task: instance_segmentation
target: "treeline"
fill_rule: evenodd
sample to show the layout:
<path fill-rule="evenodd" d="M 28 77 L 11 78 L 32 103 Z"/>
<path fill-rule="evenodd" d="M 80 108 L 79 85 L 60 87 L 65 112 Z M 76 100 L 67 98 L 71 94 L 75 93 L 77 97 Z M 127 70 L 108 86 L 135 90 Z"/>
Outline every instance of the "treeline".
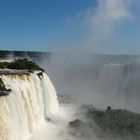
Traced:
<path fill-rule="evenodd" d="M 45 56 L 49 58 L 51 54 L 50 52 L 40 52 L 26 51 L 14 51 L 4 50 L 0 50 L 0 58 L 3 59 L 9 57 L 11 54 L 11 56 L 20 57 L 26 57 L 24 56 L 29 57 L 30 57 L 34 59 L 39 58 L 41 56 Z"/>

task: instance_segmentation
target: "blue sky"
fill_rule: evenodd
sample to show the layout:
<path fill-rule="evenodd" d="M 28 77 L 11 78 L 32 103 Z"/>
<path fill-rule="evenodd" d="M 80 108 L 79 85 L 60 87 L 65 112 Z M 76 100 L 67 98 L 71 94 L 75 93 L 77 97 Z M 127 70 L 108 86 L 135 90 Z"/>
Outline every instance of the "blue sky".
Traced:
<path fill-rule="evenodd" d="M 72 46 L 78 46 L 76 50 L 79 50 L 81 44 L 85 44 L 83 51 L 84 50 L 88 49 L 94 52 L 107 53 L 106 50 L 110 53 L 140 53 L 140 49 L 139 45 L 140 41 L 139 37 L 140 35 L 140 16 L 139 14 L 140 10 L 139 3 L 131 4 L 127 10 L 127 11 L 132 13 L 133 17 L 129 19 L 127 15 L 124 15 L 124 20 L 116 19 L 121 21 L 117 27 L 117 34 L 113 28 L 113 33 L 107 36 L 114 36 L 113 41 L 115 42 L 114 44 L 106 42 L 111 46 L 107 48 L 103 46 L 98 48 L 97 42 L 92 44 L 92 35 L 94 39 L 96 35 L 95 28 L 95 24 L 93 28 L 92 27 L 89 18 L 94 20 L 98 17 L 95 17 L 97 8 L 99 4 L 96 0 L 1 0 L 0 3 L 0 49 L 11 50 L 19 50 L 42 51 L 47 51 L 54 47 L 55 49 L 58 48 L 68 46 L 73 50 L 76 49 Z M 86 48 L 89 44 L 85 43 L 89 41 L 91 46 Z M 95 49 L 91 49 L 93 45 L 96 46 Z M 97 33 L 99 37 L 101 33 Z M 116 23 L 112 23 L 115 25 L 116 27 Z M 104 40 L 109 40 L 105 38 Z M 100 37 L 97 38 L 100 40 Z M 92 33 L 90 31 L 92 29 Z M 99 0 L 97 1 L 103 1 Z"/>

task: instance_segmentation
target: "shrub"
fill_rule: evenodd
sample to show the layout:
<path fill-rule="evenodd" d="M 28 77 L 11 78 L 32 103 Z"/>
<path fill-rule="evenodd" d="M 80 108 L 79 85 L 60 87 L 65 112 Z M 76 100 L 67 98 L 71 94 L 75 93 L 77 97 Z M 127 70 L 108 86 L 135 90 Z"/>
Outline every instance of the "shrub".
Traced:
<path fill-rule="evenodd" d="M 5 68 L 12 69 L 21 69 L 26 70 L 24 69 L 33 70 L 38 70 L 45 71 L 37 65 L 37 64 L 32 61 L 30 61 L 27 59 L 18 59 L 13 62 L 0 62 L 0 67 L 1 69 Z"/>

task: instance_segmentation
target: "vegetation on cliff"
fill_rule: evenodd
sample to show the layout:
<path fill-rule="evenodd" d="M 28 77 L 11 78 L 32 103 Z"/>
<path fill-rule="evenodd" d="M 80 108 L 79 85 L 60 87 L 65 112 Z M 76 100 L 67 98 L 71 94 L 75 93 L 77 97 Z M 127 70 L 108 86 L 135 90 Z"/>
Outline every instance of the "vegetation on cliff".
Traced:
<path fill-rule="evenodd" d="M 76 135 L 77 132 L 81 134 L 81 136 L 87 135 L 84 133 L 86 133 L 85 130 L 88 130 L 91 134 L 91 132 L 96 134 L 96 136 L 101 137 L 115 137 L 124 138 L 128 137 L 127 139 L 139 140 L 140 138 L 140 114 L 134 113 L 126 110 L 118 109 L 111 109 L 111 107 L 108 107 L 105 111 L 101 110 L 99 110 L 90 107 L 90 109 L 87 109 L 84 113 L 84 114 L 86 117 L 86 121 L 84 120 L 76 119 L 72 121 L 69 123 L 69 127 L 73 130 L 74 133 L 72 134 Z M 82 129 L 85 128 L 84 130 Z"/>
<path fill-rule="evenodd" d="M 112 133 L 121 135 L 130 134 L 136 136 L 140 135 L 140 115 L 126 110 L 119 109 L 113 110 L 108 110 L 108 109 L 105 111 L 91 111 L 91 110 L 87 112 L 87 116 L 90 120 L 95 121 L 96 124 L 100 127 L 103 132 Z"/>
<path fill-rule="evenodd" d="M 27 74 L 34 71 L 38 70 L 40 72 L 36 75 L 38 75 L 40 79 L 42 79 L 44 70 L 35 63 L 32 61 L 27 60 L 29 59 L 17 59 L 14 61 L 10 61 L 12 62 L 6 61 L 0 61 L 0 69 L 3 69 L 1 70 L 0 70 L 0 74 Z M 11 89 L 7 89 L 4 84 L 2 80 L 2 78 L 0 78 L 0 96 L 4 96 L 9 95 L 9 94 L 11 91 Z M 9 70 L 10 68 L 12 70 Z M 6 70 L 7 68 L 8 70 Z M 12 71 L 13 70 L 15 71 Z"/>
<path fill-rule="evenodd" d="M 27 70 L 25 69 L 30 70 L 38 70 L 45 71 L 35 63 L 32 61 L 27 60 L 29 59 L 18 59 L 12 62 L 5 62 L 7 61 L 3 62 L 0 62 L 0 69 L 8 68 L 9 69 L 14 69 Z"/>

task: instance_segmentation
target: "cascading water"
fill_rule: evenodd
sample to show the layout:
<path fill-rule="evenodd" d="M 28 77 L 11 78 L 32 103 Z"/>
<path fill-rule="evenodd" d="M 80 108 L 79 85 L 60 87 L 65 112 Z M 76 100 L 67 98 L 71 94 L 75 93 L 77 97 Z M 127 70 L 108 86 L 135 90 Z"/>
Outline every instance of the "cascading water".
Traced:
<path fill-rule="evenodd" d="M 115 64 L 109 63 L 111 64 L 106 64 L 102 67 L 99 75 L 98 88 L 99 92 L 106 94 L 109 94 L 110 93 L 114 95 L 120 93 L 120 92 L 123 93 L 124 91 L 123 92 L 124 88 L 124 77 L 123 72 L 124 68 L 123 65 L 119 64 Z"/>
<path fill-rule="evenodd" d="M 26 74 L 1 75 L 0 77 L 3 81 L 6 87 L 11 89 L 13 91 L 7 96 L 0 97 L 0 140 L 28 140 L 33 133 L 38 129 L 40 124 L 44 123 L 46 117 L 48 118 L 52 116 L 56 116 L 59 110 L 59 106 L 55 89 L 47 74 L 43 73 L 42 77 L 39 77 L 36 72 L 32 73 Z"/>
<path fill-rule="evenodd" d="M 118 96 L 120 94 L 131 95 L 135 95 L 133 94 L 139 95 L 140 87 L 140 65 L 138 64 L 116 64 L 108 63 L 110 64 L 105 64 L 101 69 L 99 76 L 98 85 L 98 90 L 102 93 L 106 93 L 110 94 L 110 93 Z"/>

